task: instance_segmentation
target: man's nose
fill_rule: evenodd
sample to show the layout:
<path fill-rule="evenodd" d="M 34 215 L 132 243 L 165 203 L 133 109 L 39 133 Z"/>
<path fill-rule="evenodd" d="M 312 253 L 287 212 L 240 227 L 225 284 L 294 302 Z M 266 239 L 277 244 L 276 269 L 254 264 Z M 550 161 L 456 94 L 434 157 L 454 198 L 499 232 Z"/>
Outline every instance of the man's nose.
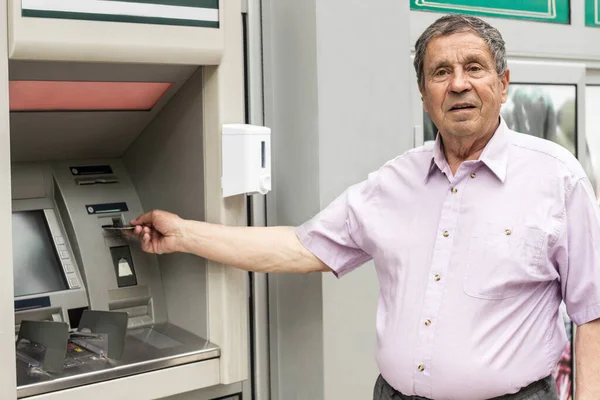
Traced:
<path fill-rule="evenodd" d="M 449 89 L 453 92 L 460 93 L 471 89 L 471 84 L 469 78 L 465 72 L 461 70 L 458 70 L 453 73 L 450 83 Z"/>

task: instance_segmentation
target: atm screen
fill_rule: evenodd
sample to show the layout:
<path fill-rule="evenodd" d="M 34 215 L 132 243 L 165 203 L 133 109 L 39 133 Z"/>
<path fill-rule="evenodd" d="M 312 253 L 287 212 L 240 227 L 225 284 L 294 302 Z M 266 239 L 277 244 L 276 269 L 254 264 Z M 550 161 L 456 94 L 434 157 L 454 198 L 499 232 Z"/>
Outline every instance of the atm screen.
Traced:
<path fill-rule="evenodd" d="M 14 291 L 14 297 L 59 291 L 68 289 L 64 276 L 45 216 L 42 210 L 15 212 L 12 215 L 13 249 Z"/>

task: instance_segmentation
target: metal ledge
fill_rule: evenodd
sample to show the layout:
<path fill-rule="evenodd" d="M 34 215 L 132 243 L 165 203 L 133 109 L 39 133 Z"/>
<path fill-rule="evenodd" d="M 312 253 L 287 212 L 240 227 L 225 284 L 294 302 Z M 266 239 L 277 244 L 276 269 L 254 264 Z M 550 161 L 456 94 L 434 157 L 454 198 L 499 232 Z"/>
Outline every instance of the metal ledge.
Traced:
<path fill-rule="evenodd" d="M 62 374 L 30 374 L 30 369 L 23 363 L 17 360 L 17 398 L 23 398 L 57 391 L 162 369 L 220 357 L 220 348 L 206 340 L 173 325 L 166 323 L 152 326 L 131 329 L 126 336 L 124 355 L 121 360 L 115 361 L 96 360 L 66 368 Z"/>

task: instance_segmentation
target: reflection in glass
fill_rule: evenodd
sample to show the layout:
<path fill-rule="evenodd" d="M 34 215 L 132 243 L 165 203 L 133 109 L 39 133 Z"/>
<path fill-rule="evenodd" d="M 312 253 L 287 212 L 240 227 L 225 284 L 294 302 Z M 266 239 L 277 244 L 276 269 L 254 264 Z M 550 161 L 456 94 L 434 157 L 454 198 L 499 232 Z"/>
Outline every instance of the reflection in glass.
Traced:
<path fill-rule="evenodd" d="M 600 90 L 600 86 L 587 86 L 585 91 L 586 95 L 585 103 L 586 133 L 586 143 L 588 144 L 590 151 L 588 157 L 591 172 L 595 178 L 600 175 Z M 600 205 L 600 179 L 596 179 L 591 181 L 593 182 L 596 195 Z"/>
<path fill-rule="evenodd" d="M 565 303 L 561 301 L 560 311 L 566 330 L 568 341 L 562 353 L 558 363 L 557 368 L 553 375 L 556 381 L 559 398 L 561 400 L 572 400 L 573 392 L 573 360 L 572 356 L 573 352 L 573 325 L 567 313 Z"/>
<path fill-rule="evenodd" d="M 538 85 L 510 84 L 507 102 L 502 106 L 501 113 L 509 128 L 519 132 L 547 139 L 559 144 L 568 149 L 572 154 L 576 155 L 576 85 Z"/>

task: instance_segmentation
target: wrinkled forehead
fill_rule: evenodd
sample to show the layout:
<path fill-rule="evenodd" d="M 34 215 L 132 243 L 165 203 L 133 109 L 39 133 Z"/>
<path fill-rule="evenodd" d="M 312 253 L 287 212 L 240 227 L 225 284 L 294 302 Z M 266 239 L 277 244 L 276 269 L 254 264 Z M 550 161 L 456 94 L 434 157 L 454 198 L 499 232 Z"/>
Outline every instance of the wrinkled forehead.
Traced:
<path fill-rule="evenodd" d="M 494 58 L 492 53 L 484 39 L 476 33 L 470 30 L 462 31 L 446 35 L 439 35 L 432 38 L 427 45 L 425 52 L 424 61 L 425 68 L 432 67 L 438 64 L 460 64 L 475 61 L 491 65 L 494 63 Z"/>

